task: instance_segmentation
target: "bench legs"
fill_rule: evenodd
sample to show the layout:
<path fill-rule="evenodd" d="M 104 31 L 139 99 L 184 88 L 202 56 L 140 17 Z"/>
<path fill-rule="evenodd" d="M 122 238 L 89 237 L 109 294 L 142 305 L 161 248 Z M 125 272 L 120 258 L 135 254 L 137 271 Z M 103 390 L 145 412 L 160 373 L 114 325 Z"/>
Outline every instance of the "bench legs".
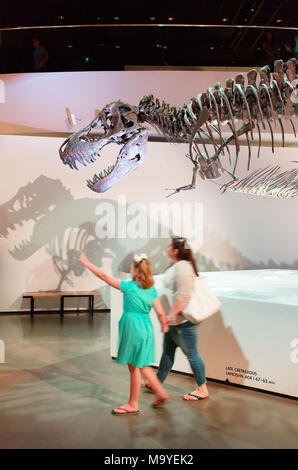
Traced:
<path fill-rule="evenodd" d="M 33 318 L 34 314 L 34 297 L 31 297 L 30 300 L 30 317 Z"/>
<path fill-rule="evenodd" d="M 73 295 L 67 296 L 61 296 L 60 311 L 60 316 L 63 317 L 64 315 L 64 298 L 67 297 L 88 297 L 89 301 L 89 315 L 90 313 L 93 318 L 94 306 L 94 295 Z"/>
<path fill-rule="evenodd" d="M 64 296 L 61 296 L 60 303 L 60 317 L 63 317 L 64 315 Z"/>
<path fill-rule="evenodd" d="M 60 317 L 64 317 L 64 301 L 65 297 L 88 297 L 89 301 L 89 313 L 93 318 L 94 308 L 94 295 L 64 295 L 66 296 L 61 296 L 60 301 Z M 29 298 L 30 300 L 30 315 L 32 319 L 34 315 L 34 297 L 32 296 L 23 296 L 23 298 Z"/>
<path fill-rule="evenodd" d="M 33 318 L 34 314 L 34 297 L 32 296 L 23 296 L 23 298 L 27 298 L 30 299 L 30 317 Z"/>
<path fill-rule="evenodd" d="M 89 298 L 89 312 L 93 318 L 94 306 L 94 295 L 90 295 Z"/>

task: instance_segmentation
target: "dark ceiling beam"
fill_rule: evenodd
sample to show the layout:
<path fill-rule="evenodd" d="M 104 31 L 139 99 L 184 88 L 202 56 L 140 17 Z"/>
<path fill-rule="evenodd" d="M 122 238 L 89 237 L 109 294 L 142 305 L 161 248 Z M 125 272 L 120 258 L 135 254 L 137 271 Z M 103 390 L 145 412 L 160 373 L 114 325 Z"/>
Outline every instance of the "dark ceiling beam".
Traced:
<path fill-rule="evenodd" d="M 224 0 L 222 0 L 219 6 L 217 13 L 215 22 L 216 24 L 219 23 L 220 20 L 219 19 L 221 15 L 221 12 L 223 8 L 224 2 Z"/>
<path fill-rule="evenodd" d="M 281 1 L 281 2 L 274 11 L 273 15 L 271 17 L 267 23 L 266 25 L 266 29 L 275 29 L 274 27 L 270 27 L 268 26 L 272 20 L 277 14 L 284 3 L 284 1 Z M 251 45 L 250 50 L 254 50 L 253 49 L 260 39 L 262 37 L 263 33 L 262 31 L 257 37 L 253 44 Z"/>
<path fill-rule="evenodd" d="M 260 1 L 262 2 L 254 2 L 253 7 L 256 3 L 256 9 L 254 14 L 251 18 L 249 22 L 249 25 L 251 25 L 256 17 L 257 15 L 260 11 L 264 3 L 264 0 Z M 245 36 L 248 30 L 246 30 L 238 39 L 238 43 L 235 45 L 234 46 L 235 39 L 231 47 L 237 49 Z"/>
<path fill-rule="evenodd" d="M 232 20 L 232 24 L 234 25 L 243 6 L 246 0 L 242 0 L 239 7 L 234 16 Z M 226 38 L 224 39 L 228 40 L 231 36 L 233 31 L 231 29 L 227 34 Z"/>

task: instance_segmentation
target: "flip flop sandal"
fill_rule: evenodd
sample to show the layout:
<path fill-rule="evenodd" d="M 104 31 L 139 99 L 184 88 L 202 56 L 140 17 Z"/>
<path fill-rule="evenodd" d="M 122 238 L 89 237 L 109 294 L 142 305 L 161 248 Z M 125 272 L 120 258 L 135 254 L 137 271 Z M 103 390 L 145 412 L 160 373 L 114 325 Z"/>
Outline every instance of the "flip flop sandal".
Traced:
<path fill-rule="evenodd" d="M 159 399 L 153 402 L 151 406 L 154 408 L 157 408 L 165 404 L 169 401 L 166 397 L 165 399 Z"/>
<path fill-rule="evenodd" d="M 114 410 L 113 410 L 110 412 L 114 415 L 122 415 L 131 414 L 135 414 L 139 413 L 139 410 L 135 411 L 130 411 L 121 407 L 117 407 L 116 409 L 124 411 L 124 413 L 119 413 Z"/>
<path fill-rule="evenodd" d="M 191 401 L 202 400 L 206 398 L 208 398 L 208 396 L 203 398 L 204 397 L 201 397 L 197 395 L 190 393 L 189 393 L 185 395 L 193 397 L 196 399 L 194 400 L 189 400 L 182 398 L 186 401 Z"/>

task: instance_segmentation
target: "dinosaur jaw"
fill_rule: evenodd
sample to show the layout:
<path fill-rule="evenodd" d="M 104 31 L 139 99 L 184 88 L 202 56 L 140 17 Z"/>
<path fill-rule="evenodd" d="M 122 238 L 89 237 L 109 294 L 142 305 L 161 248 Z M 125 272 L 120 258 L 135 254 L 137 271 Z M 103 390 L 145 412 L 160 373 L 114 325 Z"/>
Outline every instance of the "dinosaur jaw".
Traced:
<path fill-rule="evenodd" d="M 61 147 L 60 152 L 60 156 L 64 164 L 68 164 L 70 168 L 78 170 L 78 162 L 86 167 L 86 163 L 94 162 L 98 157 L 103 158 L 100 152 L 102 148 L 112 143 L 118 144 L 121 148 L 114 165 L 102 170 L 98 174 L 94 174 L 93 178 L 87 180 L 87 186 L 92 190 L 96 192 L 104 192 L 120 180 L 129 173 L 137 168 L 143 161 L 146 149 L 149 131 L 144 128 L 140 128 L 133 131 L 127 132 L 123 132 L 119 135 L 108 137 L 104 135 L 90 137 L 87 135 L 83 135 L 78 139 L 76 135 L 71 136 L 70 140 L 65 141 Z M 66 145 L 64 152 L 61 150 L 64 145 Z M 76 142 L 72 142 L 75 138 Z"/>
<path fill-rule="evenodd" d="M 98 174 L 95 174 L 92 180 L 87 180 L 87 184 L 90 189 L 96 192 L 101 193 L 106 191 L 128 174 L 138 168 L 139 165 L 143 162 L 149 133 L 147 129 L 140 129 L 126 140 L 127 137 L 116 143 L 123 145 L 119 153 L 116 161 L 114 165 L 102 171 Z"/>

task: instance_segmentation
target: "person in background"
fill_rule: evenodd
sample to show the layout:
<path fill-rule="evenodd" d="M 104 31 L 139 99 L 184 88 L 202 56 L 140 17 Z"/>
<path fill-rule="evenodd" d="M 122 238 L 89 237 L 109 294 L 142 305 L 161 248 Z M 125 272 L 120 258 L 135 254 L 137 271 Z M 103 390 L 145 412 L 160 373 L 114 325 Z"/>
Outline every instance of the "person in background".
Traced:
<path fill-rule="evenodd" d="M 34 50 L 33 54 L 34 64 L 34 71 L 45 71 L 47 68 L 47 62 L 49 58 L 48 52 L 46 48 L 42 45 L 41 44 L 39 38 L 34 38 L 33 41 Z"/>
<path fill-rule="evenodd" d="M 187 305 L 191 298 L 194 288 L 194 279 L 199 275 L 192 251 L 188 245 L 186 239 L 182 237 L 173 237 L 167 247 L 167 255 L 173 262 L 164 274 L 164 284 L 171 292 L 169 300 L 171 307 L 166 320 L 170 323 L 170 330 L 164 336 L 163 351 L 158 370 L 157 376 L 161 383 L 164 382 L 174 363 L 176 348 L 180 347 L 187 358 L 194 374 L 197 386 L 193 392 L 183 395 L 183 400 L 199 400 L 207 398 L 209 395 L 206 383 L 205 366 L 202 358 L 197 350 L 198 325 L 187 321 L 183 314 L 183 310 Z M 150 384 L 145 382 L 143 385 L 150 389 Z"/>
<path fill-rule="evenodd" d="M 296 34 L 294 40 L 294 56 L 297 60 L 298 62 L 298 34 Z"/>
<path fill-rule="evenodd" d="M 89 270 L 113 288 L 120 289 L 124 296 L 124 310 L 119 323 L 119 342 L 117 358 L 118 363 L 128 365 L 130 376 L 130 395 L 127 403 L 112 410 L 113 415 L 135 414 L 139 412 L 138 402 L 141 384 L 141 376 L 142 374 L 157 397 L 152 406 L 157 407 L 167 402 L 168 396 L 150 365 L 155 362 L 155 347 L 153 327 L 149 314 L 153 306 L 159 318 L 163 333 L 167 332 L 169 328 L 164 311 L 159 300 L 152 275 L 152 268 L 150 262 L 145 254 L 135 256 L 130 268 L 132 280 L 126 281 L 114 278 L 90 262 L 84 253 L 80 252 L 79 261 Z"/>
<path fill-rule="evenodd" d="M 276 57 L 275 56 L 276 54 L 274 45 L 274 41 L 272 33 L 269 31 L 267 32 L 266 33 L 266 37 L 262 43 L 261 48 L 264 54 L 264 59 L 267 63 L 263 65 L 272 65 Z"/>

